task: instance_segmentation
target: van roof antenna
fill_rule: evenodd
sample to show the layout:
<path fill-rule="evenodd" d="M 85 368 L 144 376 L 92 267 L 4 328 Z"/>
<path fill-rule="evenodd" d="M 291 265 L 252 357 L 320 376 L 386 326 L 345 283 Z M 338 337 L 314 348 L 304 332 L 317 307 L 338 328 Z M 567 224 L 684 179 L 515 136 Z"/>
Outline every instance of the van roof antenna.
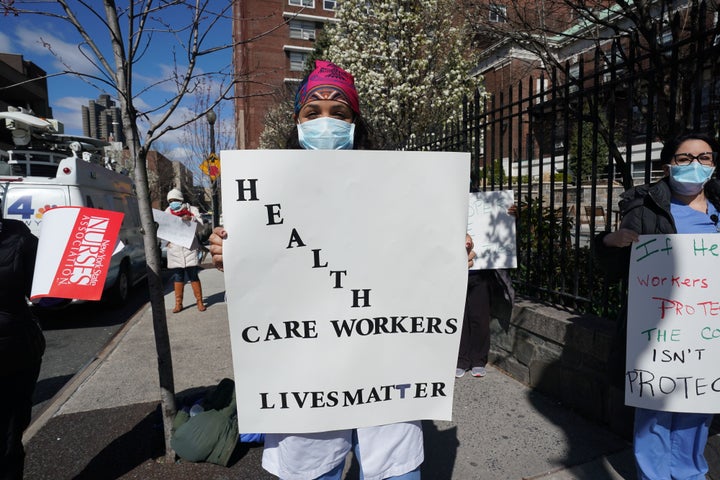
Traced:
<path fill-rule="evenodd" d="M 78 158 L 78 153 L 82 152 L 82 147 L 81 143 L 77 141 L 74 141 L 69 144 L 70 149 L 73 153 L 73 158 Z"/>

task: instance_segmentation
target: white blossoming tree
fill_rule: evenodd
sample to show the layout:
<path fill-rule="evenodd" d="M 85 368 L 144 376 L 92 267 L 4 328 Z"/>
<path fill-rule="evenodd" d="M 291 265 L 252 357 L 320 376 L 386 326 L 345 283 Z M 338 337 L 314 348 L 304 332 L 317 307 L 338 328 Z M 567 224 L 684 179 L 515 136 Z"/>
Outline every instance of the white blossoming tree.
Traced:
<path fill-rule="evenodd" d="M 421 2 L 405 0 L 345 0 L 338 3 L 337 22 L 327 28 L 328 46 L 323 53 L 325 58 L 348 70 L 354 75 L 360 96 L 362 112 L 373 130 L 378 148 L 394 148 L 402 145 L 414 134 L 424 134 L 440 124 L 459 117 L 463 94 L 472 95 L 479 82 L 478 78 L 469 78 L 469 72 L 473 64 L 462 17 L 456 15 L 455 0 L 428 0 Z"/>

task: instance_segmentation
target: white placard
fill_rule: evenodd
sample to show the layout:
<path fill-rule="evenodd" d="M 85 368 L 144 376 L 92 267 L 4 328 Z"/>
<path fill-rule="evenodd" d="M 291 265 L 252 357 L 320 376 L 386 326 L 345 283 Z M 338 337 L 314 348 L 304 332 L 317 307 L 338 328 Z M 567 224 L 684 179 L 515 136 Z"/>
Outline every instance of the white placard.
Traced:
<path fill-rule="evenodd" d="M 707 413 L 720 413 L 720 299 L 718 295 L 720 288 L 720 235 L 713 234 L 642 235 L 632 248 L 629 278 L 627 350 L 625 384 L 625 401 L 627 405 L 665 411 Z"/>
<path fill-rule="evenodd" d="M 198 224 L 194 221 L 184 221 L 179 217 L 157 209 L 152 209 L 154 221 L 158 224 L 157 237 L 172 243 L 177 244 L 189 249 L 194 241 Z"/>
<path fill-rule="evenodd" d="M 476 257 L 472 269 L 476 270 L 485 269 L 504 269 L 517 267 L 516 244 L 516 232 L 515 217 L 507 213 L 509 207 L 514 204 L 514 195 L 512 190 L 501 190 L 503 191 L 475 192 L 469 194 L 468 219 L 468 232 L 473 240 Z"/>
<path fill-rule="evenodd" d="M 467 265 L 464 244 L 467 222 L 467 180 L 469 176 L 469 154 L 420 152 L 247 150 L 221 152 L 224 227 L 229 233 L 223 252 L 240 432 L 295 433 L 343 429 L 421 419 L 451 420 L 454 377 L 467 281 Z"/>

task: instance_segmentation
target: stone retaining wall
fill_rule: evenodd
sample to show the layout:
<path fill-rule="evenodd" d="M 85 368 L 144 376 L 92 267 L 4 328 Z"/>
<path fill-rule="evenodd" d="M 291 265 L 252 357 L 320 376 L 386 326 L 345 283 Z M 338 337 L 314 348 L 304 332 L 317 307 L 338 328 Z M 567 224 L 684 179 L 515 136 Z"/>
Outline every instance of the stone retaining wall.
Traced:
<path fill-rule="evenodd" d="M 632 409 L 624 406 L 622 393 L 611 385 L 607 366 L 612 342 L 615 335 L 615 322 L 592 316 L 580 316 L 517 297 L 509 325 L 494 318 L 491 324 L 491 345 L 490 362 L 518 380 L 558 401 L 586 417 L 607 425 L 615 432 L 629 439 L 632 423 Z"/>
<path fill-rule="evenodd" d="M 612 381 L 607 364 L 614 352 L 611 348 L 616 335 L 616 321 L 588 315 L 577 315 L 517 297 L 509 323 L 497 319 L 509 317 L 502 312 L 495 312 L 491 325 L 491 343 L 490 362 L 516 379 L 556 400 L 587 418 L 598 422 L 628 440 L 632 438 L 633 409 L 624 405 L 624 396 L 620 378 Z M 720 479 L 720 422 L 720 415 L 716 415 L 712 430 L 715 434 L 711 439 L 706 450 L 706 456 L 709 464 L 712 457 L 714 465 L 711 469 L 712 478 Z"/>

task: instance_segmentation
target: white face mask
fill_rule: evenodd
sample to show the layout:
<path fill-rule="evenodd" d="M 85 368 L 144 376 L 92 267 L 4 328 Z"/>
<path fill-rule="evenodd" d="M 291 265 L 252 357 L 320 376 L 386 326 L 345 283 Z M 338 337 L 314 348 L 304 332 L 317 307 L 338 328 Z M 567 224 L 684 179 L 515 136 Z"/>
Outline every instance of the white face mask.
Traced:
<path fill-rule="evenodd" d="M 331 150 L 352 149 L 353 147 L 355 124 L 329 117 L 322 117 L 297 124 L 299 144 L 305 149 L 316 150 Z"/>

